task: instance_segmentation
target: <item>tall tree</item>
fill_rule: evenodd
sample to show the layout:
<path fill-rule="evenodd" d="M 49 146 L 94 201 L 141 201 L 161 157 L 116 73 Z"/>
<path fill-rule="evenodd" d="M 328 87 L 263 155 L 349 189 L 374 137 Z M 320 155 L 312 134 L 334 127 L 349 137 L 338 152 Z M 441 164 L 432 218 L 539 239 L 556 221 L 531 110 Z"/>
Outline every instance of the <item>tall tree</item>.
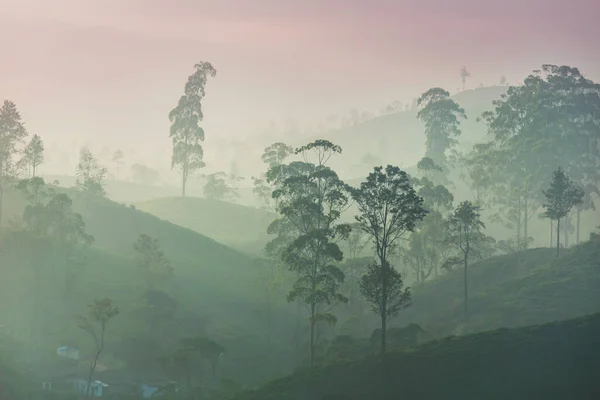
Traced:
<path fill-rule="evenodd" d="M 178 166 L 182 172 L 182 196 L 185 197 L 187 180 L 190 175 L 200 168 L 204 167 L 202 142 L 204 141 L 204 129 L 198 125 L 203 121 L 202 102 L 205 95 L 205 88 L 208 78 L 216 76 L 216 69 L 208 62 L 200 62 L 194 66 L 196 71 L 189 77 L 185 87 L 184 95 L 180 97 L 178 104 L 169 114 L 169 119 L 171 123 L 170 134 L 173 146 L 172 167 Z"/>
<path fill-rule="evenodd" d="M 96 368 L 99 357 L 104 349 L 105 341 L 105 334 L 107 322 L 119 314 L 119 310 L 110 298 L 99 299 L 95 299 L 88 307 L 88 316 L 79 316 L 80 323 L 79 327 L 90 334 L 94 341 L 96 351 L 94 359 L 91 363 L 86 392 L 88 397 L 91 397 L 91 386 L 93 374 Z"/>
<path fill-rule="evenodd" d="M 294 149 L 290 146 L 282 142 L 276 142 L 266 148 L 265 149 L 261 157 L 262 161 L 267 165 L 268 169 L 272 169 L 282 165 L 285 160 L 294 153 Z M 252 178 L 254 187 L 253 188 L 253 193 L 258 197 L 261 202 L 261 206 L 268 210 L 276 212 L 277 210 L 277 204 L 272 204 L 272 194 L 274 187 L 267 183 L 266 173 L 260 176 Z"/>
<path fill-rule="evenodd" d="M 468 276 L 467 271 L 470 260 L 474 253 L 480 251 L 479 247 L 485 243 L 486 238 L 482 231 L 485 226 L 480 217 L 480 213 L 481 207 L 469 201 L 463 201 L 449 218 L 447 222 L 448 242 L 457 247 L 462 254 L 462 261 L 460 257 L 449 259 L 446 266 L 462 263 L 464 270 L 464 314 L 465 320 L 468 320 Z"/>
<path fill-rule="evenodd" d="M 350 227 L 338 223 L 341 214 L 348 206 L 347 187 L 326 163 L 333 155 L 341 153 L 341 148 L 326 140 L 318 140 L 295 150 L 296 154 L 302 155 L 304 161 L 278 165 L 267 172 L 267 182 L 275 186 L 273 197 L 278 203 L 278 212 L 282 217 L 272 223 L 268 232 L 279 234 L 273 241 L 281 244 L 282 249 L 280 253 L 283 261 L 297 277 L 287 297 L 289 302 L 298 300 L 306 309 L 309 315 L 310 332 L 309 349 L 310 366 L 314 366 L 315 326 L 320 322 L 334 323 L 336 319 L 331 310 L 338 302 L 346 302 L 347 298 L 340 293 L 340 286 L 344 280 L 344 275 L 337 264 L 344 258 L 337 242 L 347 236 Z M 272 242 L 270 247 L 279 248 Z"/>
<path fill-rule="evenodd" d="M 87 147 L 82 147 L 80 151 L 80 156 L 79 161 L 76 167 L 76 173 L 77 179 L 76 184 L 79 190 L 87 194 L 104 196 L 106 193 L 104 187 L 104 181 L 107 171 L 107 169 L 101 165 L 97 159 Z"/>
<path fill-rule="evenodd" d="M 39 137 L 37 134 L 32 137 L 30 141 L 24 150 L 24 160 L 27 164 L 29 168 L 32 177 L 36 176 L 37 169 L 44 161 L 44 144 L 40 136 Z"/>
<path fill-rule="evenodd" d="M 460 127 L 460 123 L 462 119 L 466 119 L 465 111 L 456 102 L 450 98 L 450 94 L 446 90 L 439 88 L 432 88 L 423 94 L 418 100 L 418 104 L 420 108 L 417 117 L 425 124 L 426 146 L 426 152 L 425 156 L 429 158 L 437 165 L 447 171 L 447 157 L 446 153 L 450 150 L 458 143 L 456 138 L 461 134 Z"/>
<path fill-rule="evenodd" d="M 4 192 L 9 184 L 16 178 L 17 172 L 17 163 L 16 156 L 18 152 L 17 146 L 24 140 L 27 134 L 24 124 L 15 104 L 11 101 L 5 100 L 0 110 L 0 243 L 1 243 L 3 207 Z"/>
<path fill-rule="evenodd" d="M 462 88 L 464 92 L 465 88 L 467 78 L 471 77 L 471 75 L 466 66 L 464 66 L 461 68 L 460 75 L 462 83 Z"/>
<path fill-rule="evenodd" d="M 355 218 L 360 227 L 370 238 L 375 247 L 378 264 L 371 268 L 365 282 L 366 287 L 371 288 L 365 293 L 374 293 L 373 280 L 376 276 L 380 278 L 379 288 L 375 292 L 380 293 L 377 298 L 370 296 L 369 301 L 378 300 L 377 308 L 381 319 L 381 353 L 385 355 L 386 345 L 386 325 L 391 314 L 400 310 L 396 307 L 390 307 L 390 294 L 394 293 L 389 279 L 394 279 L 394 291 L 401 287 L 401 280 L 391 269 L 389 258 L 402 235 L 415 229 L 417 222 L 422 220 L 428 212 L 423 207 L 423 199 L 417 195 L 411 183 L 411 179 L 406 173 L 395 166 L 388 165 L 385 169 L 381 167 L 375 167 L 358 189 L 353 190 L 352 194 L 358 208 L 358 214 Z"/>
<path fill-rule="evenodd" d="M 571 209 L 583 203 L 584 193 L 583 189 L 576 185 L 571 178 L 566 175 L 563 169 L 560 167 L 554 171 L 552 180 L 548 189 L 543 191 L 546 201 L 543 206 L 546 210 L 543 215 L 547 218 L 557 221 L 557 257 L 559 256 L 560 240 L 560 223 L 561 219 L 567 216 Z"/>
<path fill-rule="evenodd" d="M 118 178 L 119 176 L 120 168 L 123 162 L 124 158 L 124 154 L 122 150 L 118 149 L 113 153 L 112 160 L 115 164 L 116 170 L 116 175 L 114 175 Z"/>

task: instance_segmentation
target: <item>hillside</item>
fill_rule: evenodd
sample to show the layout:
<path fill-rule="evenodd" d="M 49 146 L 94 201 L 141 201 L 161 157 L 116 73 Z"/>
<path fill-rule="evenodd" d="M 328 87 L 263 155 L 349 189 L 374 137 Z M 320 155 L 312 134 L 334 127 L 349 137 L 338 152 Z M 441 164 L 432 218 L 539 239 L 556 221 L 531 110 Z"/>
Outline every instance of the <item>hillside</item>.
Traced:
<path fill-rule="evenodd" d="M 242 373 L 247 382 L 263 382 L 288 370 L 290 364 L 285 360 L 287 348 L 280 349 L 272 354 L 264 354 L 264 289 L 259 279 L 260 269 L 252 258 L 191 230 L 175 225 L 144 212 L 103 198 L 85 198 L 67 189 L 74 201 L 74 209 L 82 214 L 88 232 L 95 237 L 95 245 L 86 253 L 84 263 L 79 266 L 71 301 L 65 308 L 63 297 L 65 274 L 64 261 L 51 245 L 14 235 L 7 235 L 0 258 L 4 273 L 0 286 L 0 325 L 6 324 L 8 332 L 27 341 L 37 343 L 46 350 L 67 344 L 85 348 L 90 345 L 89 338 L 82 334 L 72 316 L 86 311 L 85 306 L 94 298 L 111 297 L 122 310 L 119 323 L 114 326 L 115 333 L 109 337 L 108 354 L 119 361 L 114 366 L 130 358 L 133 351 L 138 356 L 146 344 L 141 336 L 139 303 L 145 286 L 135 265 L 133 245 L 139 234 L 145 233 L 158 239 L 165 254 L 173 264 L 175 278 L 166 288 L 176 301 L 177 311 L 173 316 L 165 347 L 175 345 L 180 338 L 206 333 L 228 349 L 228 359 L 223 363 L 224 372 L 238 380 Z M 5 216 L 7 220 L 21 213 L 24 205 L 14 193 L 6 197 Z M 248 364 L 261 360 L 263 368 L 247 372 Z M 282 324 L 286 323 L 286 314 L 275 307 L 272 315 L 282 314 L 279 318 Z M 151 354 L 149 362 L 156 363 L 156 356 Z M 271 346 L 276 349 L 279 341 L 274 340 Z M 44 326 L 44 330 L 37 329 L 36 324 Z"/>
<path fill-rule="evenodd" d="M 358 362 L 338 364 L 319 368 L 312 372 L 303 372 L 270 383 L 255 392 L 242 394 L 235 400 L 389 400 L 402 398 L 411 399 L 545 399 L 594 399 L 600 397 L 600 357 L 600 313 L 576 319 L 517 329 L 503 329 L 459 337 L 450 337 L 425 344 L 411 351 L 390 353 L 384 362 L 378 357 L 372 357 Z"/>
<path fill-rule="evenodd" d="M 176 224 L 193 230 L 231 247 L 248 253 L 259 253 L 264 247 L 268 240 L 266 231 L 274 216 L 268 212 L 258 209 L 221 201 L 188 197 L 171 197 L 135 203 L 135 206 L 139 209 Z"/>
<path fill-rule="evenodd" d="M 554 250 L 542 248 L 529 250 L 519 254 L 495 257 L 473 265 L 468 269 L 469 305 L 469 322 L 465 324 L 463 318 L 463 269 L 441 276 L 437 281 L 413 287 L 413 305 L 402 312 L 394 324 L 403 325 L 412 322 L 421 324 L 426 329 L 441 335 L 465 332 L 474 332 L 502 327 L 517 327 L 576 317 L 600 311 L 600 241 L 595 239 L 565 251 L 557 259 Z"/>
<path fill-rule="evenodd" d="M 383 162 L 406 167 L 416 164 L 424 155 L 425 147 L 424 127 L 421 121 L 417 119 L 417 109 L 402 111 L 374 118 L 348 128 L 336 130 L 320 135 L 341 146 L 343 150 L 343 155 L 332 162 L 336 169 L 343 172 L 343 176 L 360 176 L 371 168 L 360 161 L 368 153 L 372 154 Z M 470 147 L 474 143 L 482 141 L 486 134 L 486 126 L 476 120 L 483 112 L 492 109 L 492 102 L 497 99 L 506 91 L 506 87 L 495 86 L 474 89 L 465 91 L 452 96 L 454 100 L 464 108 L 468 118 L 461 123 L 462 134 L 459 140 L 462 146 Z"/>

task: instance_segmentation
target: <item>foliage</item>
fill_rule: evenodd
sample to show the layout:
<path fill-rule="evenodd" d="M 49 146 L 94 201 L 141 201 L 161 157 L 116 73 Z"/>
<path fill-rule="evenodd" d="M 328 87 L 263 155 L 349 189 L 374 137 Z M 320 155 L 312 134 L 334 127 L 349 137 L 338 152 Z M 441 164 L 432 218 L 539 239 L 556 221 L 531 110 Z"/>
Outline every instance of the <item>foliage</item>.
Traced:
<path fill-rule="evenodd" d="M 288 302 L 299 300 L 309 313 L 310 335 L 310 366 L 314 364 L 314 335 L 315 325 L 320 322 L 335 322 L 336 318 L 330 312 L 335 303 L 348 301 L 339 291 L 345 276 L 336 264 L 342 260 L 343 255 L 336 242 L 346 237 L 349 232 L 348 226 L 336 223 L 348 204 L 347 188 L 334 171 L 325 164 L 335 154 L 341 153 L 341 148 L 326 140 L 318 140 L 295 150 L 305 161 L 279 165 L 267 171 L 267 182 L 274 185 L 273 197 L 278 203 L 278 211 L 282 217 L 271 224 L 268 231 L 278 235 L 271 244 L 275 254 L 279 253 L 283 262 L 298 276 L 288 295 Z"/>
<path fill-rule="evenodd" d="M 136 264 L 141 270 L 145 280 L 148 290 L 154 289 L 166 280 L 172 278 L 173 274 L 173 267 L 161 249 L 158 239 L 149 236 L 145 234 L 141 234 L 138 238 L 133 247 L 136 252 Z"/>
<path fill-rule="evenodd" d="M 358 214 L 355 218 L 359 226 L 368 236 L 374 245 L 380 268 L 391 268 L 389 264 L 389 258 L 396 248 L 398 240 L 406 233 L 414 230 L 418 222 L 424 218 L 427 212 L 423 207 L 423 199 L 417 195 L 411 183 L 410 177 L 405 172 L 394 166 L 388 165 L 385 170 L 381 167 L 375 167 L 358 189 L 353 190 L 352 194 L 358 209 Z M 386 324 L 388 317 L 387 312 L 390 308 L 387 302 L 393 300 L 389 296 L 394 295 L 391 284 L 387 279 L 396 279 L 392 272 L 378 273 L 376 269 L 372 269 L 369 276 L 371 280 L 375 276 L 381 277 L 380 286 L 381 296 L 377 308 L 380 312 L 382 327 L 382 354 L 385 354 L 385 340 Z M 369 301 L 375 301 L 374 297 L 370 295 Z"/>
<path fill-rule="evenodd" d="M 462 254 L 462 261 L 464 269 L 464 311 L 465 319 L 468 319 L 468 297 L 467 268 L 469 264 L 469 259 L 473 254 L 481 256 L 483 250 L 488 241 L 486 236 L 480 231 L 485 227 L 484 223 L 480 220 L 480 213 L 481 207 L 476 205 L 469 201 L 464 201 L 456 208 L 454 212 L 449 218 L 447 222 L 447 241 L 457 248 Z M 447 265 L 455 264 L 460 260 L 456 258 L 448 258 Z"/>
<path fill-rule="evenodd" d="M 169 114 L 169 119 L 171 123 L 170 134 L 173 146 L 172 167 L 178 166 L 182 172 L 182 196 L 185 196 L 185 188 L 189 176 L 204 166 L 203 157 L 203 149 L 201 144 L 204 140 L 204 129 L 198 125 L 203 120 L 202 101 L 205 95 L 205 88 L 208 78 L 216 76 L 217 70 L 208 62 L 200 62 L 194 66 L 195 72 L 189 76 L 184 93 L 180 98 L 178 104 Z"/>
<path fill-rule="evenodd" d="M 373 311 L 379 315 L 384 315 L 391 318 L 399 314 L 401 310 L 409 306 L 411 301 L 410 288 L 404 288 L 402 279 L 400 273 L 390 265 L 383 269 L 378 263 L 374 262 L 370 264 L 366 273 L 361 279 L 359 283 L 361 293 L 371 305 Z M 386 282 L 386 291 L 384 294 L 382 282 Z"/>
<path fill-rule="evenodd" d="M 21 117 L 15 104 L 9 100 L 5 100 L 0 110 L 0 234 L 1 232 L 3 223 L 2 218 L 4 192 L 8 189 L 8 185 L 16 178 L 19 166 L 16 157 L 18 150 L 17 146 L 26 138 L 27 132 Z"/>
<path fill-rule="evenodd" d="M 470 77 L 471 77 L 471 75 L 469 71 L 467 70 L 466 66 L 463 66 L 461 69 L 460 74 L 463 87 L 463 92 L 465 89 L 466 79 Z"/>
<path fill-rule="evenodd" d="M 82 147 L 80 151 L 79 161 L 76 168 L 76 172 L 77 180 L 76 185 L 79 190 L 87 194 L 95 196 L 104 196 L 106 193 L 104 187 L 104 180 L 106 176 L 107 170 L 105 167 L 101 166 L 99 162 L 87 147 Z"/>
<path fill-rule="evenodd" d="M 96 349 L 96 353 L 94 359 L 91 363 L 87 386 L 87 396 L 90 396 L 91 383 L 93 374 L 96 368 L 99 357 L 104 349 L 105 343 L 105 336 L 106 326 L 108 322 L 119 314 L 119 310 L 117 306 L 113 304 L 112 300 L 107 298 L 93 300 L 88 306 L 88 316 L 79 316 L 79 327 L 90 334 L 93 338 Z"/>
<path fill-rule="evenodd" d="M 30 170 L 32 178 L 36 176 L 37 169 L 44 161 L 44 144 L 40 136 L 36 135 L 33 135 L 30 141 L 25 148 L 23 152 L 24 156 L 24 161 L 28 166 Z"/>
<path fill-rule="evenodd" d="M 559 255 L 560 239 L 560 220 L 568 215 L 572 208 L 583 203 L 584 193 L 583 189 L 575 184 L 565 173 L 560 166 L 553 174 L 553 178 L 548 189 L 542 191 L 547 201 L 542 205 L 546 209 L 544 217 L 557 221 L 557 256 Z"/>
<path fill-rule="evenodd" d="M 433 88 L 422 94 L 418 101 L 420 109 L 417 116 L 425 125 L 426 145 L 426 157 L 430 158 L 439 166 L 447 170 L 447 157 L 446 152 L 452 149 L 457 143 L 456 137 L 461 134 L 460 127 L 460 119 L 466 119 L 465 111 L 454 101 L 450 97 L 450 93 L 440 88 Z"/>
<path fill-rule="evenodd" d="M 290 146 L 281 142 L 276 142 L 266 148 L 265 149 L 261 157 L 262 161 L 267 165 L 268 169 L 275 169 L 282 165 L 285 160 L 290 156 L 294 154 L 294 149 Z M 277 204 L 272 204 L 272 193 L 274 189 L 273 185 L 268 183 L 268 179 L 265 173 L 258 177 L 252 177 L 253 183 L 253 193 L 257 196 L 261 203 L 261 207 L 273 211 L 277 211 Z"/>
<path fill-rule="evenodd" d="M 233 176 L 229 176 L 223 172 L 215 172 L 217 173 L 210 174 L 206 176 L 206 181 L 204 185 L 203 192 L 205 197 L 212 200 L 226 200 L 233 201 L 239 197 L 238 188 L 233 184 L 241 178 Z"/>

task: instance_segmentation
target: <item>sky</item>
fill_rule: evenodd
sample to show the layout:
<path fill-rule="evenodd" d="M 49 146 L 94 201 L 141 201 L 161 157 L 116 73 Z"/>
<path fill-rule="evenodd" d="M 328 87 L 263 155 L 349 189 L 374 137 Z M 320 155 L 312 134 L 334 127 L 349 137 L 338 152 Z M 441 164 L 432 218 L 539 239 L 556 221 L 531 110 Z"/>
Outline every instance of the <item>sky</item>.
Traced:
<path fill-rule="evenodd" d="M 464 64 L 472 74 L 468 86 L 495 85 L 504 74 L 512 84 L 522 80 L 528 73 L 546 63 L 573 65 L 593 80 L 600 80 L 600 52 L 595 51 L 600 34 L 600 0 L 503 0 L 303 0 L 0 0 L 0 99 L 15 100 L 30 131 L 41 135 L 56 149 L 65 149 L 87 143 L 112 149 L 121 147 L 148 163 L 159 158 L 165 163 L 169 161 L 168 112 L 175 106 L 195 63 L 209 60 L 217 70 L 217 76 L 208 82 L 204 105 L 207 157 L 216 160 L 222 156 L 222 147 L 227 141 L 248 142 L 266 132 L 272 120 L 280 128 L 289 117 L 307 123 L 355 109 L 374 111 L 397 99 L 407 103 L 432 86 L 441 86 L 454 93 L 461 86 L 459 71 Z"/>

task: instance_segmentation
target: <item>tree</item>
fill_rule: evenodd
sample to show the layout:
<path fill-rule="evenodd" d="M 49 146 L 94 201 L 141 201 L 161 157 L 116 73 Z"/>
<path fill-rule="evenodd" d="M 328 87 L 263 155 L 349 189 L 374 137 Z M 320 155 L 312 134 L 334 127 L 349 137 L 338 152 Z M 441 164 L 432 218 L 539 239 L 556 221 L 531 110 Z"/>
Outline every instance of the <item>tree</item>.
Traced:
<path fill-rule="evenodd" d="M 346 302 L 347 298 L 340 293 L 340 286 L 344 280 L 344 274 L 337 265 L 344 258 L 337 242 L 346 237 L 349 231 L 348 226 L 337 222 L 348 204 L 347 187 L 333 170 L 325 164 L 333 155 L 341 153 L 341 148 L 326 140 L 318 140 L 295 150 L 296 154 L 302 155 L 304 161 L 282 164 L 270 169 L 267 174 L 267 182 L 275 187 L 273 197 L 278 205 L 278 212 L 282 216 L 269 226 L 268 233 L 279 234 L 268 247 L 280 249 L 279 253 L 282 260 L 297 277 L 287 297 L 290 302 L 298 300 L 306 309 L 309 315 L 310 332 L 309 349 L 310 366 L 314 366 L 315 327 L 318 322 L 335 323 L 336 319 L 331 310 L 338 302 Z"/>
<path fill-rule="evenodd" d="M 411 299 L 410 288 L 404 288 L 401 275 L 396 269 L 389 265 L 383 269 L 376 261 L 369 265 L 368 269 L 359 282 L 359 286 L 361 293 L 371 305 L 373 311 L 379 315 L 384 315 L 388 318 L 398 315 L 401 310 L 411 305 Z M 382 347 L 382 354 L 385 354 L 385 344 L 382 344 L 387 335 L 381 333 Z M 382 282 L 386 282 L 385 291 Z M 386 324 L 382 324 L 382 332 Z"/>
<path fill-rule="evenodd" d="M 87 317 L 81 316 L 79 318 L 80 322 L 79 327 L 90 334 L 94 341 L 96 352 L 94 359 L 91 363 L 86 393 L 89 398 L 91 395 L 90 391 L 91 387 L 92 377 L 97 365 L 98 358 L 104 349 L 105 339 L 105 333 L 107 322 L 119 314 L 119 310 L 117 306 L 113 304 L 112 300 L 108 298 L 98 300 L 97 298 L 87 307 L 89 308 Z"/>
<path fill-rule="evenodd" d="M 237 177 L 229 177 L 223 172 L 218 172 L 207 175 L 205 184 L 203 188 L 203 192 L 205 197 L 212 200 L 227 200 L 232 201 L 238 198 L 239 194 L 237 188 L 231 185 L 231 181 L 235 181 Z"/>
<path fill-rule="evenodd" d="M 431 181 L 433 180 L 436 172 L 443 172 L 443 168 L 435 163 L 430 157 L 423 157 L 417 164 L 417 168 L 423 175 L 423 177 Z"/>
<path fill-rule="evenodd" d="M 471 75 L 469 71 L 467 70 L 466 66 L 463 66 L 461 69 L 460 73 L 462 84 L 463 92 L 465 89 L 466 79 L 470 77 L 471 77 Z"/>
<path fill-rule="evenodd" d="M 478 246 L 485 242 L 485 236 L 480 230 L 486 227 L 480 219 L 480 213 L 481 207 L 473 204 L 469 201 L 463 201 L 449 218 L 447 222 L 448 238 L 448 242 L 457 247 L 463 255 L 462 260 L 459 258 L 452 258 L 447 261 L 446 265 L 457 264 L 462 262 L 464 269 L 464 312 L 465 320 L 468 320 L 468 291 L 467 270 L 471 254 L 478 251 Z"/>
<path fill-rule="evenodd" d="M 205 95 L 205 88 L 208 78 L 216 76 L 216 69 L 208 62 L 200 62 L 194 66 L 196 70 L 188 79 L 184 93 L 180 98 L 178 104 L 169 114 L 169 119 L 171 123 L 170 134 L 173 146 L 172 167 L 178 166 L 182 172 L 182 196 L 185 197 L 186 185 L 189 176 L 199 169 L 204 167 L 202 142 L 204 141 L 204 129 L 198 125 L 203 120 L 202 101 Z"/>
<path fill-rule="evenodd" d="M 559 256 L 560 240 L 560 220 L 566 216 L 570 212 L 572 208 L 582 204 L 583 203 L 584 193 L 583 189 L 576 185 L 565 173 L 563 169 L 560 167 L 554 171 L 552 180 L 548 189 L 543 191 L 546 201 L 543 206 L 546 210 L 543 215 L 547 218 L 557 222 L 557 257 Z"/>
<path fill-rule="evenodd" d="M 276 168 L 281 165 L 286 159 L 294 153 L 294 149 L 290 146 L 281 142 L 276 142 L 266 148 L 265 149 L 261 157 L 262 161 L 267 165 L 268 169 Z M 253 183 L 253 192 L 259 199 L 265 209 L 276 212 L 277 208 L 277 204 L 272 205 L 272 194 L 274 187 L 268 184 L 267 181 L 266 174 L 263 174 L 258 177 L 252 177 Z"/>
<path fill-rule="evenodd" d="M 4 192 L 9 184 L 16 178 L 17 172 L 17 162 L 14 157 L 18 154 L 17 147 L 24 139 L 28 135 L 25 126 L 15 104 L 11 101 L 5 100 L 0 110 L 0 241 L 2 230 L 2 220 L 3 198 Z"/>
<path fill-rule="evenodd" d="M 450 150 L 458 143 L 456 138 L 461 134 L 460 127 L 460 123 L 461 119 L 466 119 L 465 111 L 456 102 L 450 98 L 450 94 L 446 90 L 439 88 L 432 88 L 423 94 L 418 100 L 418 104 L 420 108 L 417 117 L 425 124 L 426 146 L 426 152 L 425 157 L 430 158 L 435 165 L 447 170 L 447 165 L 446 152 Z"/>
<path fill-rule="evenodd" d="M 29 168 L 31 173 L 31 178 L 36 176 L 37 167 L 44 162 L 44 144 L 41 138 L 37 135 L 33 135 L 30 141 L 24 150 L 24 160 L 27 164 Z"/>
<path fill-rule="evenodd" d="M 136 255 L 136 263 L 143 275 L 148 290 L 156 289 L 159 285 L 173 276 L 173 267 L 161 249 L 158 239 L 149 236 L 145 234 L 140 234 L 137 240 L 133 245 Z"/>
<path fill-rule="evenodd" d="M 372 267 L 370 279 L 376 276 L 380 277 L 380 303 L 376 308 L 380 312 L 382 333 L 381 353 L 385 355 L 386 345 L 386 325 L 389 317 L 390 301 L 391 288 L 390 283 L 387 279 L 395 276 L 390 270 L 389 257 L 394 250 L 398 240 L 407 232 L 411 232 L 415 229 L 417 222 L 422 220 L 428 212 L 423 207 L 423 199 L 419 197 L 412 186 L 410 178 L 405 172 L 394 166 L 388 165 L 385 170 L 381 167 L 375 167 L 358 189 L 353 190 L 352 194 L 358 209 L 358 214 L 355 218 L 360 227 L 370 238 L 375 247 L 376 255 L 379 261 L 378 267 Z M 381 268 L 381 273 L 376 269 Z"/>
<path fill-rule="evenodd" d="M 115 163 L 116 171 L 116 177 L 118 178 L 121 165 L 122 165 L 124 158 L 124 154 L 122 150 L 118 149 L 114 153 L 112 157 L 112 161 Z"/>
<path fill-rule="evenodd" d="M 503 85 L 507 85 L 507 79 L 505 75 L 502 75 L 500 79 L 500 85 L 505 86 Z"/>
<path fill-rule="evenodd" d="M 131 166 L 132 179 L 136 182 L 143 184 L 150 185 L 155 184 L 158 180 L 160 175 L 158 171 L 145 165 L 140 164 L 136 163 Z"/>
<path fill-rule="evenodd" d="M 105 196 L 104 181 L 107 171 L 105 167 L 101 166 L 99 162 L 87 147 L 82 147 L 80 151 L 80 156 L 79 161 L 76 167 L 76 174 L 77 178 L 76 185 L 79 190 L 87 194 L 97 196 L 95 195 Z"/>

